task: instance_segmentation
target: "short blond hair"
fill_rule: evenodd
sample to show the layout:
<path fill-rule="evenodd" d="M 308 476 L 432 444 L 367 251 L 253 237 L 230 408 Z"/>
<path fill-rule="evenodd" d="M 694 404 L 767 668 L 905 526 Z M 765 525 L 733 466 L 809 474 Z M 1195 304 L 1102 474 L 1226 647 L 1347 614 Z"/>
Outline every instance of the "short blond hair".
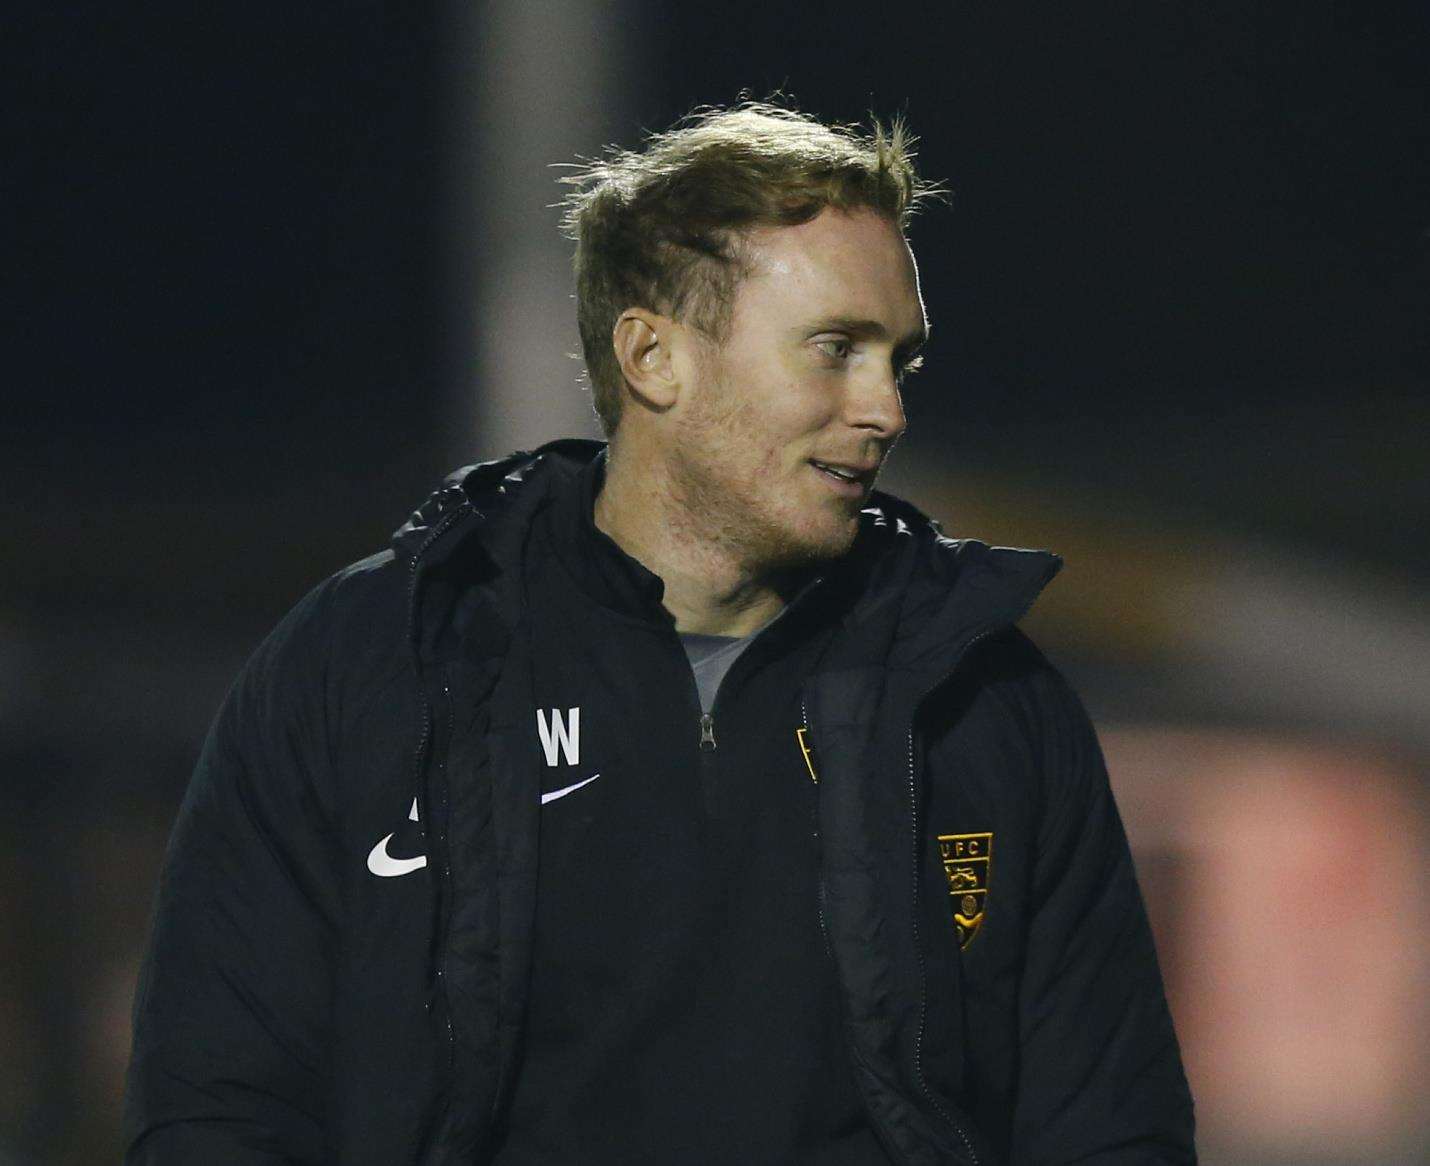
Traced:
<path fill-rule="evenodd" d="M 578 324 L 595 410 L 608 436 L 618 427 L 625 379 L 612 345 L 612 332 L 622 312 L 636 305 L 689 323 L 715 342 L 724 340 L 738 283 L 744 272 L 738 245 L 744 233 L 761 226 L 790 226 L 809 221 L 826 208 L 874 210 L 904 230 L 917 207 L 942 191 L 919 178 L 914 168 L 913 137 L 898 116 L 886 126 L 875 118 L 868 134 L 851 125 L 825 124 L 799 111 L 765 102 L 745 101 L 731 107 L 699 107 L 666 132 L 650 134 L 638 152 L 611 147 L 600 160 L 586 162 L 561 180 L 571 188 L 564 200 L 563 228 L 576 243 L 574 259 Z"/>

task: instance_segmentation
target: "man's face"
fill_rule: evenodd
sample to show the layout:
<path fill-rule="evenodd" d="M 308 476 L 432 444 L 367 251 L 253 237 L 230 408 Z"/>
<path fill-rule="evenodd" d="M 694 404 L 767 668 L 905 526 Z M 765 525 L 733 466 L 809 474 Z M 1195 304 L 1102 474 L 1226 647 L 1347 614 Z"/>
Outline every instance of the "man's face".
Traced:
<path fill-rule="evenodd" d="M 905 427 L 898 382 L 928 331 L 914 260 L 896 225 L 872 212 L 828 210 L 799 226 L 755 229 L 748 237 L 745 255 L 750 273 L 738 286 L 728 335 L 722 345 L 698 344 L 687 397 L 674 418 L 670 467 L 684 509 L 708 537 L 718 540 L 748 566 L 761 570 L 793 567 L 844 554 L 857 533 L 857 517 L 885 457 Z"/>

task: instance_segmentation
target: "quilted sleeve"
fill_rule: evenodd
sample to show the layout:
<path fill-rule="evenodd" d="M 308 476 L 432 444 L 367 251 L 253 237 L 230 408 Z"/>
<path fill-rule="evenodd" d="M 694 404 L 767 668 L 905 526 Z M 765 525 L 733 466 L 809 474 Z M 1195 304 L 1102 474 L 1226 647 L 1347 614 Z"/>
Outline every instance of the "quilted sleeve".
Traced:
<path fill-rule="evenodd" d="M 322 795 L 328 760 L 324 712 L 326 653 L 322 627 L 326 585 L 309 594 L 271 633 L 238 676 L 210 730 L 170 839 L 156 901 L 152 933 L 135 999 L 133 1048 L 126 1090 L 125 1163 L 158 1166 L 212 1162 L 240 1164 L 316 1163 L 325 1159 L 324 1109 L 329 1075 L 328 1030 L 338 899 L 329 810 Z"/>
<path fill-rule="evenodd" d="M 1036 677 L 1045 774 L 1025 972 L 1019 996 L 1020 1065 L 1011 1157 L 1015 1166 L 1142 1166 L 1195 1163 L 1193 1108 L 1133 862 L 1094 730 L 1078 698 L 1050 667 Z"/>

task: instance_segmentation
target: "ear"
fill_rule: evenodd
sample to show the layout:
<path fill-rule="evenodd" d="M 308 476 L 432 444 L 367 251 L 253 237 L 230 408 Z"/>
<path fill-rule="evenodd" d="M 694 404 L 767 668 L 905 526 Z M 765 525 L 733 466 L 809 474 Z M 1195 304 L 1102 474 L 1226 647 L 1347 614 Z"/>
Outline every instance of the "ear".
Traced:
<path fill-rule="evenodd" d="M 672 344 L 677 325 L 669 318 L 642 308 L 629 308 L 618 318 L 612 333 L 613 349 L 625 379 L 632 393 L 647 407 L 663 412 L 674 404 L 678 395 L 679 380 L 673 359 Z"/>

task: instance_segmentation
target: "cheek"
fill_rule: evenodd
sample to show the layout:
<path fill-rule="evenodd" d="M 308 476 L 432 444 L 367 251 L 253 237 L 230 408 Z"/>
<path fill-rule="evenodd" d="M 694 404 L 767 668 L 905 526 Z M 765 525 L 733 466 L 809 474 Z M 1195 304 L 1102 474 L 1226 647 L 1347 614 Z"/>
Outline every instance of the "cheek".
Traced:
<path fill-rule="evenodd" d="M 730 460 L 749 468 L 750 472 L 766 476 L 787 475 L 815 452 L 819 436 L 835 418 L 835 395 L 828 380 L 794 368 L 771 368 L 780 362 L 773 358 L 766 361 L 747 360 L 725 365 L 711 404 L 710 430 L 719 434 Z"/>
<path fill-rule="evenodd" d="M 763 409 L 751 410 L 745 429 L 752 448 L 759 451 L 762 468 L 771 472 L 786 471 L 802 464 L 812 455 L 817 437 L 828 422 L 828 417 L 818 402 L 811 400 L 805 387 L 794 381 L 774 387 Z"/>
<path fill-rule="evenodd" d="M 782 392 L 777 426 L 782 438 L 798 447 L 792 451 L 802 460 L 813 453 L 821 435 L 837 421 L 836 397 L 832 384 L 820 379 L 797 379 L 789 382 Z"/>
<path fill-rule="evenodd" d="M 836 410 L 839 388 L 836 372 L 800 367 L 784 367 L 762 385 L 759 396 L 767 422 L 772 431 L 787 438 L 817 431 L 829 423 Z"/>

